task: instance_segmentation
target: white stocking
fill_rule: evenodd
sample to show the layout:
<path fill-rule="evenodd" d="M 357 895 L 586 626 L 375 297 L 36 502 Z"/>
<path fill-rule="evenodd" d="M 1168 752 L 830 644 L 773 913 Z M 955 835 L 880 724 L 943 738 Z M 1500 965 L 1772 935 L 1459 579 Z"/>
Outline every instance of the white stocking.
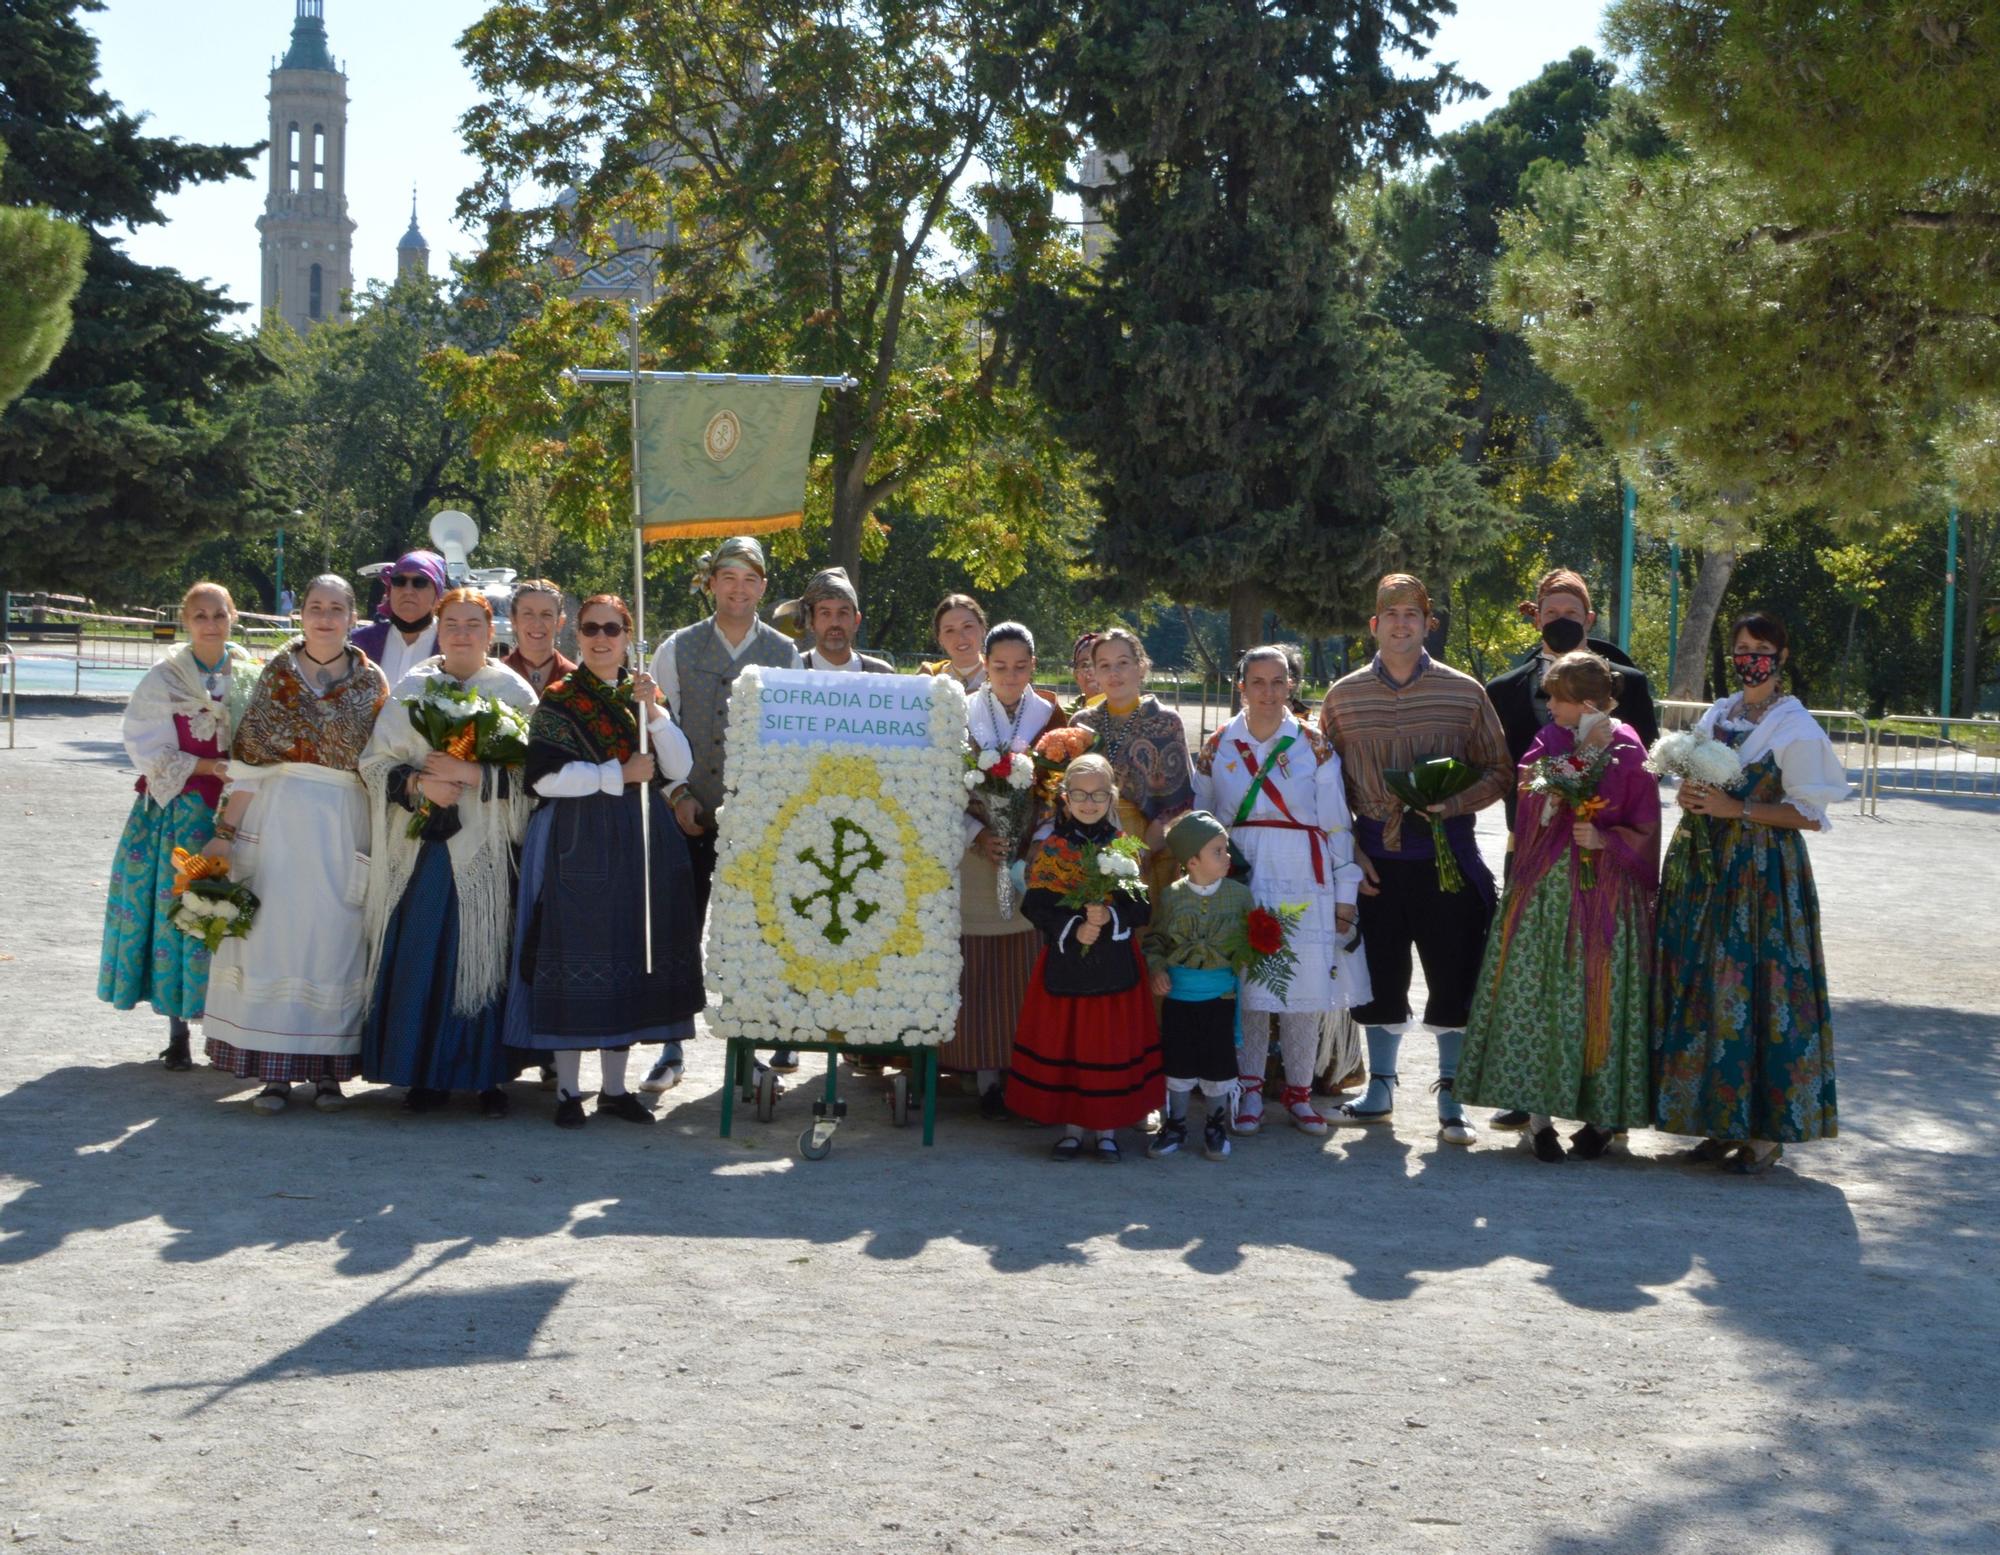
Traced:
<path fill-rule="evenodd" d="M 1316 1012 L 1299 1014 L 1282 1014 L 1278 1016 L 1279 1040 L 1285 1081 L 1288 1086 L 1310 1088 L 1317 1060 L 1322 1016 Z"/>
<path fill-rule="evenodd" d="M 630 1049 L 600 1052 L 601 1094 L 606 1097 L 615 1097 L 625 1094 Z"/>

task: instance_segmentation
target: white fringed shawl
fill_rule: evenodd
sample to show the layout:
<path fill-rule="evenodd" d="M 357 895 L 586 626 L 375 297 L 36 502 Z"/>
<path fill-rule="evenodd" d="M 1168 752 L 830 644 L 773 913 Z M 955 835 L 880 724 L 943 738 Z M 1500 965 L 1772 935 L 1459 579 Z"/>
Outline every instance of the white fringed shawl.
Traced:
<path fill-rule="evenodd" d="M 508 769 L 509 796 L 495 796 L 482 799 L 479 790 L 466 789 L 458 805 L 461 827 L 446 843 L 458 899 L 458 960 L 453 1004 L 456 1012 L 470 1016 L 493 1004 L 505 984 L 510 933 L 514 849 L 524 834 L 531 804 L 521 768 Z M 389 922 L 414 873 L 422 842 L 407 835 L 412 813 L 388 798 L 391 775 L 398 766 L 422 767 L 431 747 L 412 725 L 405 703 L 422 695 L 429 680 L 444 674 L 441 658 L 429 660 L 404 677 L 382 709 L 357 770 L 369 793 L 372 834 L 372 859 L 366 915 L 370 987 L 376 982 Z M 487 663 L 464 684 L 522 710 L 532 709 L 536 696 L 523 678 L 500 664 Z"/>
<path fill-rule="evenodd" d="M 257 684 L 261 666 L 237 643 L 225 643 L 223 667 L 229 682 L 220 704 L 210 696 L 189 644 L 180 642 L 149 670 L 130 696 L 122 721 L 121 736 L 128 756 L 147 784 L 147 798 L 162 809 L 182 794 L 198 758 L 181 749 L 175 717 L 186 716 L 195 739 L 215 738 L 222 753 L 227 755 L 234 732 Z"/>

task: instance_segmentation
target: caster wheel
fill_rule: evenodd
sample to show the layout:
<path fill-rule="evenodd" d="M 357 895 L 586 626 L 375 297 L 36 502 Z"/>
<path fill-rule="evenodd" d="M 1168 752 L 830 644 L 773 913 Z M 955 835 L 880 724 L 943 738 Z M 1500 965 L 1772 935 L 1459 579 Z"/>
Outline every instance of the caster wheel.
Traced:
<path fill-rule="evenodd" d="M 799 1138 L 798 1145 L 801 1156 L 807 1160 L 823 1160 L 830 1154 L 832 1143 L 831 1136 L 821 1142 L 815 1143 L 815 1128 L 810 1126 L 804 1130 Z"/>
<path fill-rule="evenodd" d="M 765 1069 L 756 1074 L 754 1100 L 756 1120 L 760 1122 L 769 1122 L 774 1118 L 778 1087 L 778 1078 L 774 1072 Z"/>
<path fill-rule="evenodd" d="M 910 1099 L 910 1077 L 907 1071 L 895 1073 L 892 1079 L 892 1087 L 889 1099 L 892 1125 L 899 1128 L 907 1126 L 909 1121 Z"/>

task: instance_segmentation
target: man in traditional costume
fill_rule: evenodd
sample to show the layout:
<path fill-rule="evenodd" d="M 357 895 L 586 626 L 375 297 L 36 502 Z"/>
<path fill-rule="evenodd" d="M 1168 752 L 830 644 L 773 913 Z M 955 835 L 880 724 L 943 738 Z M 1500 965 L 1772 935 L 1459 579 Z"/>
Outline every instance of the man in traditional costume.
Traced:
<path fill-rule="evenodd" d="M 1424 647 L 1435 620 L 1425 585 L 1406 573 L 1381 578 L 1371 627 L 1379 649 L 1369 664 L 1334 683 L 1321 709 L 1321 727 L 1343 763 L 1365 880 L 1360 888 L 1359 919 L 1373 997 L 1353 1012 L 1366 1031 L 1371 1081 L 1361 1101 L 1340 1108 L 1342 1120 L 1370 1124 L 1391 1119 L 1400 1041 L 1412 1031 L 1429 1030 L 1438 1042 L 1440 1135 L 1448 1144 L 1469 1145 L 1477 1138 L 1454 1094 L 1457 1069 L 1496 898 L 1495 881 L 1478 853 L 1474 832 L 1475 812 L 1503 799 L 1515 773 L 1496 714 L 1477 680 L 1432 659 Z M 1440 883 L 1431 830 L 1410 817 L 1383 774 L 1453 756 L 1479 771 L 1476 783 L 1434 807 L 1465 883 L 1449 892 Z M 1422 1023 L 1409 1020 L 1412 947 L 1422 961 L 1428 995 Z"/>
<path fill-rule="evenodd" d="M 727 793 L 724 765 L 728 704 L 735 679 L 746 664 L 783 669 L 802 668 L 801 658 L 789 637 L 759 619 L 758 608 L 767 587 L 768 565 L 759 540 L 737 535 L 700 558 L 694 588 L 711 596 L 713 615 L 668 636 L 652 658 L 651 674 L 690 747 L 692 763 L 686 790 L 674 801 L 673 814 L 686 838 L 694 882 L 697 925 L 704 921 L 716 866 L 716 824 Z M 649 1091 L 665 1088 L 671 1077 L 660 1072 L 669 1062 L 663 1057 L 641 1086 Z M 771 1066 L 787 1073 L 797 1068 L 796 1054 L 779 1049 Z"/>
<path fill-rule="evenodd" d="M 857 592 L 843 567 L 829 567 L 816 574 L 796 603 L 799 624 L 811 633 L 815 645 L 802 656 L 805 669 L 845 672 L 894 673 L 894 665 L 883 659 L 858 652 L 853 643 L 862 619 Z"/>
<path fill-rule="evenodd" d="M 1324 1135 L 1329 1125 L 1312 1105 L 1312 1083 L 1325 1013 L 1366 1003 L 1369 986 L 1365 961 L 1355 951 L 1356 900 L 1364 876 L 1357 861 L 1340 757 L 1319 731 L 1302 726 L 1288 709 L 1292 674 L 1283 648 L 1269 645 L 1247 651 L 1237 674 L 1244 709 L 1207 739 L 1194 761 L 1195 806 L 1220 818 L 1251 867 L 1249 888 L 1257 903 L 1270 910 L 1299 905 L 1305 909 L 1289 933 L 1298 961 L 1283 998 L 1261 983 L 1246 982 L 1242 990 L 1236 1132 L 1254 1135 L 1261 1126 L 1271 1018 L 1276 1017 L 1284 1074 L 1283 1115 L 1308 1135 Z"/>
<path fill-rule="evenodd" d="M 389 616 L 353 630 L 349 641 L 381 669 L 388 685 L 394 687 L 409 672 L 438 654 L 435 610 L 448 584 L 443 557 L 430 550 L 415 550 L 400 557 L 385 579 Z"/>

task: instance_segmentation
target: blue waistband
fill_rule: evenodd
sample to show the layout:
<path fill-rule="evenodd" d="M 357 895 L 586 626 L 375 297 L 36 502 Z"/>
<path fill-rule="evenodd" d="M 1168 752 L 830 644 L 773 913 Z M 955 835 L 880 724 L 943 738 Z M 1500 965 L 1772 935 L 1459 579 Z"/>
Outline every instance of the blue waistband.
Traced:
<path fill-rule="evenodd" d="M 1234 995 L 1237 990 L 1237 976 L 1232 969 L 1198 969 L 1170 965 L 1168 970 L 1172 985 L 1168 997 L 1186 1002 L 1198 1002 Z"/>

